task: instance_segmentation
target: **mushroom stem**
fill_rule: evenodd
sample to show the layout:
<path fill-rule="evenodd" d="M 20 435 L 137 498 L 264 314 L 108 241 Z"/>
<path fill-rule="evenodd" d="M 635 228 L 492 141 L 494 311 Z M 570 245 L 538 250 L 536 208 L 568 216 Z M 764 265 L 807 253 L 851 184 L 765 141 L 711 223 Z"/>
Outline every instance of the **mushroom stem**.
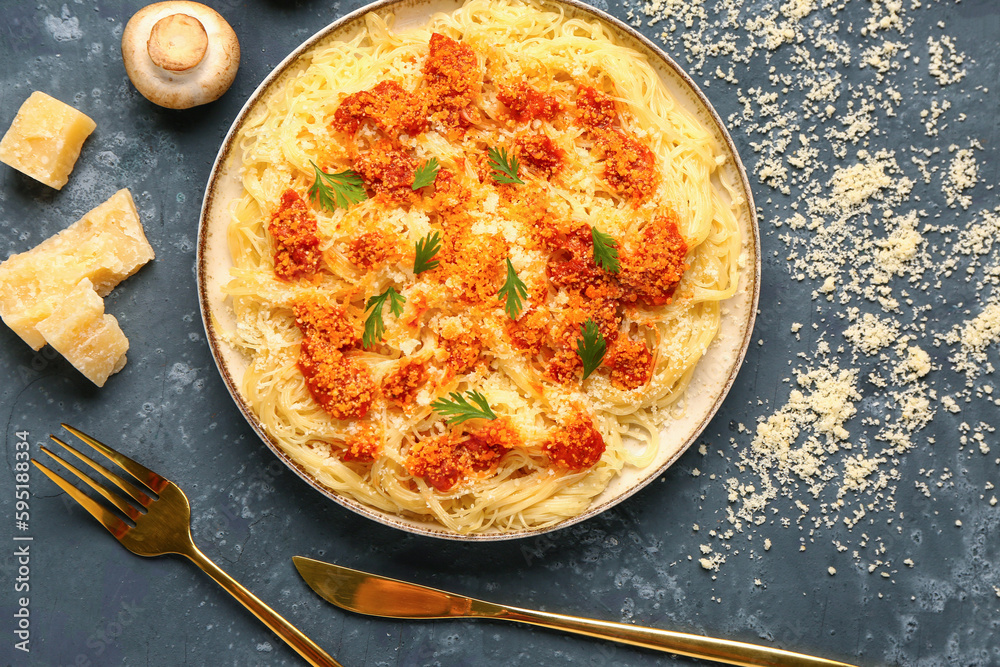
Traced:
<path fill-rule="evenodd" d="M 154 104 L 173 109 L 185 109 L 210 102 L 221 96 L 232 84 L 239 65 L 240 51 L 238 39 L 232 28 L 218 12 L 203 4 L 189 0 L 169 0 L 148 5 L 135 13 L 129 20 L 122 34 L 122 58 L 127 75 L 140 93 Z"/>
<path fill-rule="evenodd" d="M 184 72 L 198 65 L 205 56 L 208 46 L 208 37 L 203 25 L 198 19 L 185 14 L 177 13 L 165 17 L 154 23 L 147 45 L 147 53 L 154 64 L 162 69 L 174 72 Z"/>

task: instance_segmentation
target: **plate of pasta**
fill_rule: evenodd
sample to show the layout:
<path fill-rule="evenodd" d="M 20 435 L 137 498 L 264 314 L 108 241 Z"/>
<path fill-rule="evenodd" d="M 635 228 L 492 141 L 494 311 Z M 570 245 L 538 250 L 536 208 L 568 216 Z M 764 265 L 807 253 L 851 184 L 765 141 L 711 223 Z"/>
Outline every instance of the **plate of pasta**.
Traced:
<path fill-rule="evenodd" d="M 201 309 L 213 356 L 237 405 L 268 447 L 316 490 L 371 519 L 412 532 L 451 539 L 508 539 L 552 530 L 589 518 L 628 497 L 660 475 L 699 437 L 734 382 L 752 333 L 760 275 L 759 238 L 749 182 L 723 123 L 689 76 L 645 38 L 610 16 L 578 2 L 502 0 L 385 0 L 349 14 L 314 35 L 285 59 L 249 99 L 223 143 L 206 191 L 200 223 L 197 266 Z"/>

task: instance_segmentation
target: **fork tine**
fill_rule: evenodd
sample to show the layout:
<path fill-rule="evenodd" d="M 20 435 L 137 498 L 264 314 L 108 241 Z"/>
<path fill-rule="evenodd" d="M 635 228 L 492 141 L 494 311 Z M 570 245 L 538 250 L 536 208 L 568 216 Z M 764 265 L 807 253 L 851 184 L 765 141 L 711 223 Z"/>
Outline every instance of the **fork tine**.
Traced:
<path fill-rule="evenodd" d="M 169 481 L 128 457 L 114 450 L 92 437 L 67 424 L 61 423 L 64 428 L 109 458 L 154 492 L 158 493 L 169 484 Z"/>
<path fill-rule="evenodd" d="M 130 529 L 126 523 L 61 477 L 46 466 L 32 458 L 32 463 L 61 488 L 73 498 L 96 519 L 117 539 L 121 539 Z"/>
<path fill-rule="evenodd" d="M 154 501 L 147 494 L 128 481 L 75 449 L 54 435 L 50 435 L 50 439 L 62 446 L 75 456 L 112 482 L 144 507 L 148 507 Z M 43 447 L 42 449 L 55 459 L 60 460 L 54 454 Z M 72 467 L 64 462 L 62 463 L 68 467 Z"/>
<path fill-rule="evenodd" d="M 138 510 L 116 494 L 110 492 L 101 485 L 94 481 L 79 469 L 51 451 L 42 445 L 41 450 L 47 454 L 53 459 L 58 462 L 106 499 L 122 512 L 128 516 L 131 520 L 135 521 L 142 515 Z M 66 445 L 52 436 L 55 441 L 64 446 Z M 93 463 L 94 467 L 101 468 Z"/>

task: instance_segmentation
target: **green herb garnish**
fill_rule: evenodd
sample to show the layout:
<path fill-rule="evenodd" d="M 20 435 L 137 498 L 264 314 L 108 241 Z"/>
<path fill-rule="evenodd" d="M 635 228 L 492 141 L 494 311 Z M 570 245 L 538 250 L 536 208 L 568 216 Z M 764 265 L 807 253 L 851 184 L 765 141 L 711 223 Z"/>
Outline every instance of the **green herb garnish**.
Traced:
<path fill-rule="evenodd" d="M 315 163 L 311 161 L 315 171 L 315 180 L 307 193 L 323 208 L 332 212 L 338 207 L 346 209 L 352 204 L 356 204 L 368 198 L 360 174 L 350 169 L 337 173 L 330 174 L 322 171 Z"/>
<path fill-rule="evenodd" d="M 415 245 L 416 251 L 414 265 L 414 274 L 418 274 L 435 268 L 440 264 L 439 260 L 431 260 L 441 248 L 441 240 L 439 232 L 435 231 L 417 241 Z"/>
<path fill-rule="evenodd" d="M 583 380 L 587 379 L 590 374 L 599 367 L 605 355 L 606 349 L 606 342 L 593 320 L 589 319 L 581 326 L 582 338 L 577 340 L 577 348 L 578 354 L 583 363 Z"/>
<path fill-rule="evenodd" d="M 523 308 L 522 299 L 527 298 L 527 289 L 525 284 L 517 275 L 509 258 L 506 260 L 507 272 L 505 283 L 498 293 L 497 298 L 506 298 L 505 309 L 510 318 L 516 320 L 518 316 Z"/>
<path fill-rule="evenodd" d="M 596 227 L 592 227 L 593 251 L 593 256 L 596 264 L 611 273 L 618 273 L 620 269 L 620 264 L 618 254 L 618 244 L 612 236 L 600 232 Z"/>
<path fill-rule="evenodd" d="M 415 191 L 423 187 L 429 186 L 435 182 L 440 166 L 437 158 L 429 158 L 423 165 L 416 169 L 414 182 L 411 189 Z"/>
<path fill-rule="evenodd" d="M 518 176 L 519 164 L 515 155 L 508 155 L 506 149 L 490 147 L 488 153 L 490 159 L 488 163 L 492 170 L 492 177 L 497 183 L 506 184 L 525 184 Z"/>
<path fill-rule="evenodd" d="M 449 394 L 451 400 L 440 398 L 431 403 L 431 407 L 441 414 L 447 417 L 447 422 L 454 425 L 459 424 L 470 419 L 479 418 L 490 420 L 497 419 L 497 415 L 491 409 L 485 396 L 478 392 L 469 390 L 465 394 L 477 405 L 473 405 L 457 391 Z"/>
<path fill-rule="evenodd" d="M 370 347 L 381 341 L 385 328 L 382 312 L 385 301 L 389 300 L 391 313 L 397 317 L 402 315 L 405 298 L 391 286 L 382 293 L 369 299 L 366 305 L 366 310 L 371 310 L 366 320 L 362 339 L 363 347 Z"/>

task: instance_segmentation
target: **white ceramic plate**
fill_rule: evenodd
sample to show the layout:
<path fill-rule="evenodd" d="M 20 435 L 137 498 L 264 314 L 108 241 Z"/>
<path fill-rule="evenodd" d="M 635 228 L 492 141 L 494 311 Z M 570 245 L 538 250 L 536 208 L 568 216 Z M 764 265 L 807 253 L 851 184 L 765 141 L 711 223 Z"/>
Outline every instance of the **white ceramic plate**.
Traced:
<path fill-rule="evenodd" d="M 303 55 L 315 47 L 334 41 L 350 39 L 364 27 L 363 16 L 370 12 L 395 15 L 395 30 L 422 27 L 433 13 L 458 9 L 462 0 L 382 0 L 359 9 L 324 28 L 303 43 L 267 76 L 238 114 L 221 147 L 208 182 L 200 220 L 197 265 L 200 306 L 209 344 L 223 379 L 241 412 L 270 449 L 309 485 L 341 505 L 384 524 L 419 534 L 458 540 L 498 540 L 536 535 L 585 520 L 626 499 L 660 475 L 691 445 L 713 417 L 734 382 L 751 337 L 758 296 L 760 273 L 760 249 L 755 207 L 746 173 L 724 124 L 692 79 L 671 59 L 646 38 L 613 17 L 574 0 L 547 1 L 542 6 L 561 7 L 567 16 L 602 21 L 621 43 L 646 55 L 675 99 L 699 118 L 703 125 L 714 132 L 727 157 L 720 174 L 738 194 L 735 204 L 743 239 L 740 286 L 735 296 L 724 303 L 721 332 L 699 364 L 685 397 L 685 415 L 665 425 L 657 459 L 646 469 L 625 469 L 584 512 L 553 527 L 509 532 L 498 531 L 460 535 L 436 524 L 417 521 L 378 510 L 326 488 L 301 469 L 267 434 L 240 391 L 240 381 L 249 361 L 220 334 L 236 329 L 232 306 L 221 290 L 229 281 L 232 263 L 227 244 L 230 204 L 243 194 L 239 173 L 241 153 L 234 140 L 243 124 L 260 103 L 305 65 Z M 714 183 L 724 201 L 732 201 L 720 183 Z"/>

